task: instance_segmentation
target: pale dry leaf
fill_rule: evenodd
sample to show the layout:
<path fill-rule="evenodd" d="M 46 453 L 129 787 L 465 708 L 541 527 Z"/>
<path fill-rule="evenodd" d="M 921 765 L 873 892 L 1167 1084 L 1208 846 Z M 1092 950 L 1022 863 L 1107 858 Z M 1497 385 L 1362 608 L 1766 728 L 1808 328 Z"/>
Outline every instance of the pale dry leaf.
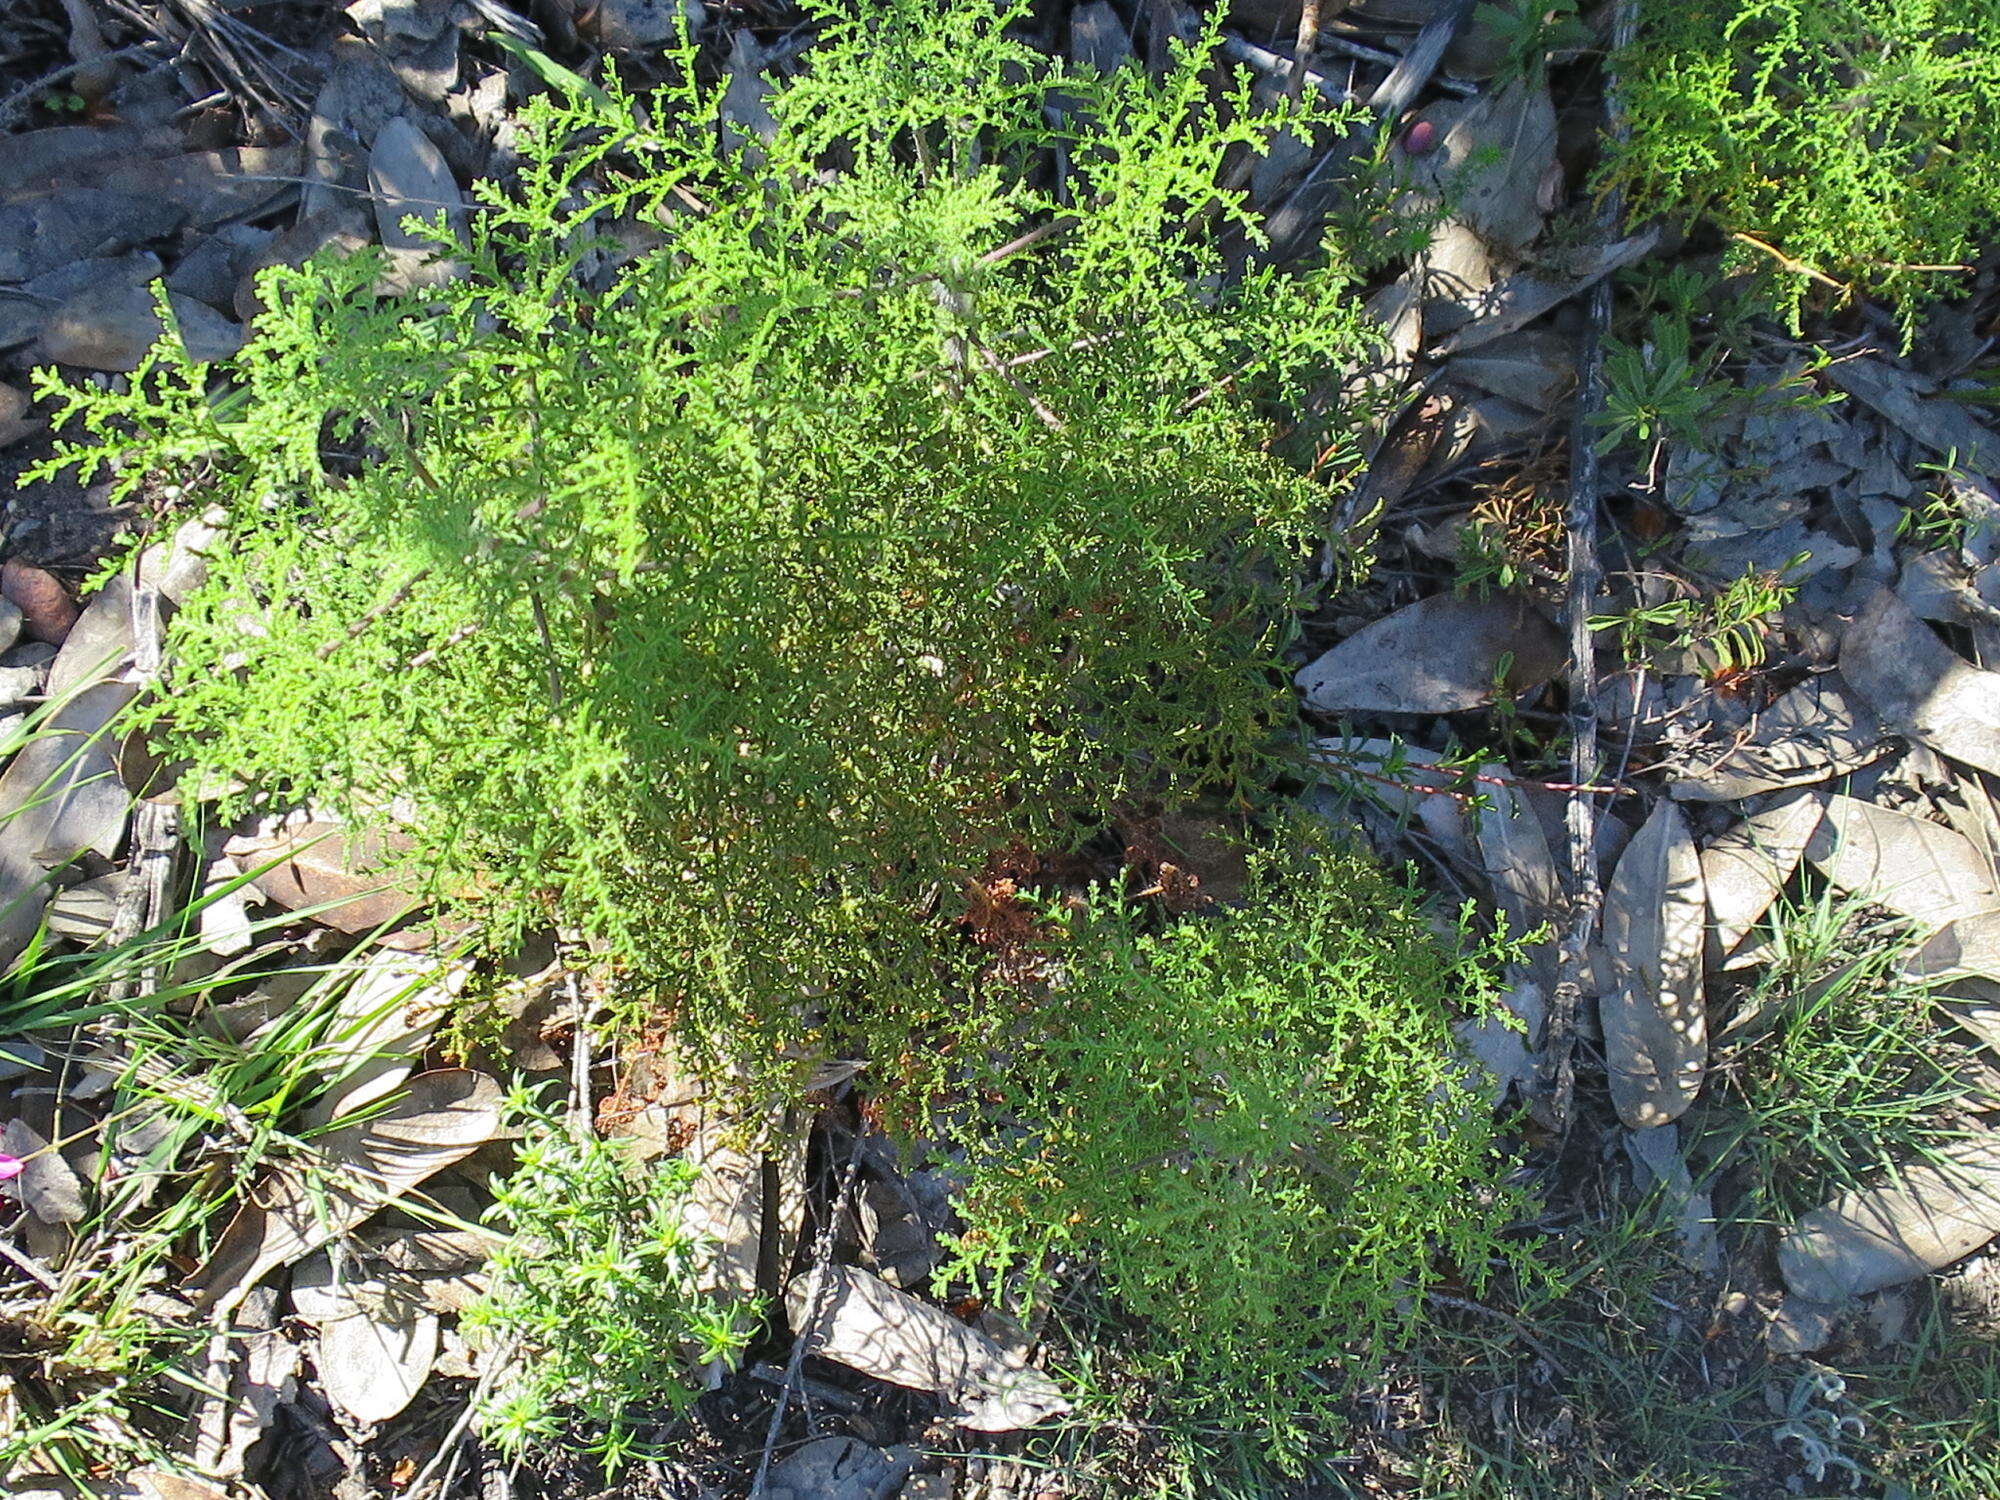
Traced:
<path fill-rule="evenodd" d="M 1423 115 L 1442 130 L 1437 149 L 1413 163 L 1433 191 L 1500 253 L 1516 257 L 1540 235 L 1547 214 L 1541 200 L 1542 187 L 1556 157 L 1556 115 L 1546 81 L 1522 78 L 1467 102 L 1447 101 L 1430 107 Z"/>
<path fill-rule="evenodd" d="M 254 874 L 251 884 L 287 911 L 309 910 L 311 919 L 340 931 L 359 935 L 410 916 L 422 904 L 417 894 L 383 872 L 383 864 L 412 847 L 407 836 L 370 830 L 356 836 L 334 822 L 312 820 L 280 827 L 267 836 L 231 837 L 223 850 Z"/>
<path fill-rule="evenodd" d="M 337 1266 L 334 1255 L 321 1249 L 301 1262 L 292 1273 L 292 1298 L 300 1316 L 317 1326 L 315 1365 L 320 1389 L 331 1403 L 355 1421 L 372 1424 L 390 1420 L 409 1405 L 430 1375 L 438 1353 L 440 1324 L 436 1315 L 379 1279 L 365 1278 L 351 1262 Z"/>
<path fill-rule="evenodd" d="M 1695 764 L 1678 768 L 1668 790 L 1678 800 L 1692 802 L 1734 801 L 1756 795 L 1819 783 L 1856 769 L 1878 758 L 1887 749 L 1880 734 L 1851 703 L 1839 674 L 1822 673 L 1788 691 L 1757 715 L 1746 735 L 1731 734 L 1718 753 L 1705 751 Z"/>
<path fill-rule="evenodd" d="M 1801 790 L 1747 818 L 1718 837 L 1702 852 L 1701 865 L 1710 918 L 1709 949 L 1712 967 L 1720 967 L 1781 892 L 1805 853 L 1806 845 L 1821 822 L 1825 808 L 1825 796 Z"/>
<path fill-rule="evenodd" d="M 684 1155 L 699 1170 L 681 1210 L 681 1228 L 697 1242 L 695 1277 L 698 1290 L 735 1306 L 752 1302 L 762 1291 L 760 1268 L 767 1263 L 766 1234 L 772 1238 L 768 1262 L 782 1267 L 790 1263 L 803 1222 L 807 1135 L 804 1128 L 778 1111 L 760 1136 L 737 1117 L 715 1113 L 703 1123 Z M 767 1166 L 779 1192 L 774 1204 L 767 1197 Z"/>
<path fill-rule="evenodd" d="M 1563 643 L 1554 628 L 1528 600 L 1501 595 L 1479 600 L 1443 594 L 1429 597 L 1366 626 L 1304 668 L 1296 679 L 1309 708 L 1322 713 L 1447 713 L 1483 707 L 1502 691 L 1510 696 L 1547 681 L 1563 663 Z"/>
<path fill-rule="evenodd" d="M 980 1432 L 1019 1430 L 1070 1408 L 1049 1376 L 1010 1357 L 992 1338 L 959 1322 L 943 1309 L 917 1299 L 863 1270 L 831 1266 L 817 1316 L 807 1326 L 807 1275 L 795 1278 L 788 1289 L 787 1306 L 792 1320 L 813 1353 L 889 1383 L 936 1394 L 953 1408 L 956 1425 Z"/>
<path fill-rule="evenodd" d="M 1913 977 L 1943 980 L 1972 976 L 2000 981 L 2000 911 L 1986 911 L 1949 921 L 1932 934 L 1905 963 L 1905 971 Z"/>
<path fill-rule="evenodd" d="M 444 1069 L 416 1075 L 400 1098 L 372 1121 L 327 1132 L 314 1142 L 314 1163 L 324 1171 L 315 1179 L 296 1164 L 268 1175 L 230 1222 L 208 1259 L 190 1280 L 188 1289 L 201 1311 L 228 1307 L 273 1268 L 294 1262 L 358 1224 L 435 1173 L 471 1154 L 499 1131 L 501 1089 L 491 1076 L 462 1069 Z"/>
<path fill-rule="evenodd" d="M 1605 898 L 1602 931 L 1612 988 L 1599 1001 L 1612 1100 L 1622 1122 L 1636 1128 L 1667 1123 L 1686 1111 L 1700 1089 L 1708 1052 L 1701 965 L 1707 911 L 1700 859 L 1684 817 L 1675 802 L 1662 798 L 1621 856 Z"/>
<path fill-rule="evenodd" d="M 1553 922 L 1563 903 L 1561 877 L 1538 815 L 1512 780 L 1505 764 L 1495 762 L 1481 766 L 1474 813 L 1475 837 L 1498 909 L 1505 916 L 1509 933 L 1517 938 Z"/>
<path fill-rule="evenodd" d="M 1696 1186 L 1683 1154 L 1677 1126 L 1670 1124 L 1628 1131 L 1625 1144 L 1634 1165 L 1661 1192 L 1667 1206 L 1675 1212 L 1677 1237 L 1683 1258 L 1698 1269 L 1712 1273 L 1720 1267 L 1722 1255 L 1710 1192 Z"/>
<path fill-rule="evenodd" d="M 1989 860 L 1965 836 L 1922 817 L 1836 794 L 1827 800 L 1824 816 L 1807 841 L 1804 857 L 1839 890 L 1881 905 L 1921 925 L 1938 926 L 2000 907 L 2000 892 Z"/>
<path fill-rule="evenodd" d="M 398 291 L 437 285 L 457 274 L 456 263 L 438 258 L 441 252 L 433 239 L 404 227 L 408 219 L 430 224 L 443 212 L 449 233 L 462 245 L 465 241 L 467 212 L 463 196 L 441 152 L 412 120 L 400 114 L 378 128 L 367 166 L 380 238 L 388 259 L 382 276 L 387 288 Z"/>
<path fill-rule="evenodd" d="M 22 856 L 48 869 L 63 866 L 87 850 L 111 858 L 122 841 L 133 798 L 118 775 L 115 721 L 137 696 L 135 686 L 106 680 L 83 688 L 62 702 L 44 722 L 44 727 L 15 756 L 0 779 L 0 835 Z"/>
<path fill-rule="evenodd" d="M 1940 397 L 1925 381 L 1881 358 L 1858 355 L 1831 361 L 1825 367 L 1825 376 L 1837 386 L 1889 420 L 1931 451 L 1946 456 L 1968 472 L 1990 474 L 2000 469 L 2000 438 L 1974 415 L 1966 401 Z"/>
<path fill-rule="evenodd" d="M 2000 1141 L 1985 1138 L 1952 1146 L 1930 1161 L 1901 1168 L 1883 1186 L 1843 1193 L 1805 1216 L 1781 1238 L 1778 1250 L 1779 1267 L 1790 1290 L 1801 1296 L 1829 1304 L 1905 1282 L 1946 1266 L 1986 1244 L 2000 1229 Z"/>
<path fill-rule="evenodd" d="M 303 1116 L 307 1127 L 322 1128 L 392 1093 L 417 1068 L 439 1022 L 471 977 L 470 965 L 426 954 L 411 954 L 392 949 L 377 949 L 366 957 L 359 972 L 346 986 L 336 1004 L 322 1048 L 321 1067 L 336 1079 L 327 1092 L 307 1106 Z"/>
<path fill-rule="evenodd" d="M 22 1169 L 5 1190 L 16 1195 L 35 1217 L 45 1224 L 74 1224 L 84 1219 L 87 1210 L 83 1183 L 61 1152 L 51 1147 L 47 1139 L 24 1119 L 14 1118 L 0 1128 L 0 1151 L 19 1160 Z"/>
<path fill-rule="evenodd" d="M 1840 662 L 1843 675 L 1888 727 L 1931 747 L 1942 755 L 1989 772 L 2000 773 L 2000 674 L 1975 668 L 1957 657 L 1891 589 L 1878 590 L 1859 612 L 1842 639 Z"/>

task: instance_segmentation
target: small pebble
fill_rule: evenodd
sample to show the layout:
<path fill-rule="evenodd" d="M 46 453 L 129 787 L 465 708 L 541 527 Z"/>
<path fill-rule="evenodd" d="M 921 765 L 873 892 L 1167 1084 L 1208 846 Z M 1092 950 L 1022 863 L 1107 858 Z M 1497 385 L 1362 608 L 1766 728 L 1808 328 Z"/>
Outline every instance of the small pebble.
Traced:
<path fill-rule="evenodd" d="M 66 639 L 79 614 L 78 608 L 58 581 L 44 569 L 16 561 L 8 561 L 0 571 L 0 594 L 20 608 L 23 632 L 31 639 L 59 645 Z"/>
<path fill-rule="evenodd" d="M 1428 152 L 1435 146 L 1437 133 L 1435 125 L 1429 120 L 1417 120 L 1405 131 L 1402 144 L 1407 155 L 1420 155 Z"/>

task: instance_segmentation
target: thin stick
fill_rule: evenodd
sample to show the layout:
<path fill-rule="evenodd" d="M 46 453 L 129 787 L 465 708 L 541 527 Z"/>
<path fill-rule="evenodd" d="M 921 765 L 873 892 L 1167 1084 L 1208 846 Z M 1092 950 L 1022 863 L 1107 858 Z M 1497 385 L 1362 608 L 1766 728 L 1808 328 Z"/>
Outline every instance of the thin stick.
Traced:
<path fill-rule="evenodd" d="M 1292 68 L 1286 87 L 1287 96 L 1295 100 L 1301 96 L 1307 73 L 1309 61 L 1317 45 L 1320 22 L 1320 0 L 1303 0 L 1299 27 Z"/>
<path fill-rule="evenodd" d="M 1732 232 L 1731 238 L 1769 255 L 1787 272 L 1804 275 L 1816 282 L 1845 296 L 1851 294 L 1851 289 L 1841 282 L 1807 263 L 1796 260 L 1772 245 L 1747 233 Z"/>
<path fill-rule="evenodd" d="M 1225 57 L 1264 74 L 1291 76 L 1296 66 L 1297 59 L 1288 59 L 1269 49 L 1257 46 L 1232 35 L 1224 35 L 1219 47 Z M 1303 69 L 1299 74 L 1301 85 L 1309 84 L 1337 105 L 1361 102 L 1352 91 L 1318 73 Z"/>
<path fill-rule="evenodd" d="M 54 1292 L 60 1290 L 60 1284 L 54 1276 L 26 1255 L 15 1248 L 7 1238 L 0 1237 L 0 1257 L 4 1257 L 23 1273 L 49 1291 Z"/>
<path fill-rule="evenodd" d="M 496 1383 L 497 1373 L 505 1368 L 516 1352 L 517 1344 L 511 1337 L 494 1351 L 493 1357 L 488 1361 L 459 1415 L 438 1445 L 423 1470 L 418 1473 L 404 1493 L 413 1499 L 424 1493 L 426 1486 L 450 1458 L 451 1466 L 436 1493 L 442 1497 L 456 1474 L 458 1448 L 471 1427 L 480 1403 Z"/>
<path fill-rule="evenodd" d="M 407 601 L 416 588 L 429 576 L 431 570 L 427 567 L 418 570 L 386 598 L 352 622 L 343 636 L 323 643 L 316 651 L 316 658 L 323 661 L 331 657 L 340 646 L 361 636 L 378 621 Z"/>
<path fill-rule="evenodd" d="M 1046 240 L 1069 230 L 1079 221 L 1071 216 L 1062 216 L 1033 230 L 1027 231 L 1006 243 L 979 256 L 975 263 L 982 266 L 998 264 Z"/>
<path fill-rule="evenodd" d="M 1039 421 L 1052 432 L 1060 433 L 1066 430 L 1066 423 L 1040 400 L 1027 385 L 1014 374 L 1006 362 L 1001 360 L 993 351 L 980 344 L 974 344 L 973 348 L 988 369 L 999 376 L 1023 398 Z"/>
<path fill-rule="evenodd" d="M 1608 278 L 1593 286 L 1578 362 L 1579 385 L 1571 434 L 1571 481 L 1567 504 L 1567 621 L 1569 630 L 1568 713 L 1572 741 L 1571 781 L 1578 786 L 1592 785 L 1599 773 L 1593 633 L 1589 621 L 1601 578 L 1597 530 L 1601 480 L 1593 419 L 1605 399 L 1602 343 L 1610 320 L 1612 291 Z M 1582 1000 L 1582 978 L 1601 903 L 1595 852 L 1596 810 L 1591 798 L 1572 791 L 1566 809 L 1571 897 L 1535 1080 L 1538 1116 L 1554 1131 L 1567 1131 L 1573 1098 L 1576 1019 Z M 1636 34 L 1637 0 L 1617 0 L 1609 68 Z M 1606 86 L 1607 134 L 1616 141 L 1627 130 L 1615 72 L 1608 72 Z M 1616 189 L 1601 202 L 1598 217 L 1603 242 L 1615 238 L 1624 205 Z"/>
<path fill-rule="evenodd" d="M 792 1391 L 798 1385 L 803 1362 L 814 1339 L 832 1259 L 836 1226 L 852 1195 L 860 1162 L 862 1136 L 857 1133 L 829 1214 L 816 1239 L 813 1266 L 804 1299 L 804 1313 L 797 1331 L 767 1431 L 749 1500 L 764 1500 L 768 1478 Z"/>

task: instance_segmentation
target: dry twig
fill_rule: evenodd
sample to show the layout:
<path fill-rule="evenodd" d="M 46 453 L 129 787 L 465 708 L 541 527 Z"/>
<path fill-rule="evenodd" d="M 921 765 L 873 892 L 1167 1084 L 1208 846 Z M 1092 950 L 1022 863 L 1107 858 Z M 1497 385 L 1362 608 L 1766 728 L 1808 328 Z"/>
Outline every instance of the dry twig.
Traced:
<path fill-rule="evenodd" d="M 1601 577 L 1597 538 L 1600 478 L 1594 417 L 1605 399 L 1602 345 L 1611 312 L 1611 288 L 1608 278 L 1592 287 L 1588 318 L 1578 359 L 1578 390 L 1571 436 L 1571 480 L 1567 506 L 1567 613 L 1570 659 L 1567 679 L 1571 738 L 1571 781 L 1578 787 L 1593 785 L 1599 772 L 1593 635 L 1589 621 Z M 1572 791 L 1566 813 L 1571 891 L 1535 1083 L 1536 1113 L 1552 1130 L 1566 1130 L 1573 1101 L 1575 1029 L 1584 969 L 1602 898 L 1595 860 L 1596 811 L 1591 797 Z M 1630 44 L 1637 30 L 1636 0 L 1616 0 L 1612 56 Z M 1597 218 L 1601 244 L 1614 240 L 1623 211 L 1622 196 L 1614 189 L 1602 201 Z M 1607 134 L 1620 139 L 1627 129 L 1615 74 L 1606 75 Z"/>

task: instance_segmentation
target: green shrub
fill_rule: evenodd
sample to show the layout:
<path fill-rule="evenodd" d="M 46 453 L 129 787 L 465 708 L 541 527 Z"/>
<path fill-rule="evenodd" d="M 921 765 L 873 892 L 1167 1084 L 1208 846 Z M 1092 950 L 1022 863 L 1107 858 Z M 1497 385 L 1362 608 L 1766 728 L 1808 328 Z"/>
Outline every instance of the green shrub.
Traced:
<path fill-rule="evenodd" d="M 188 484 L 230 508 L 233 542 L 172 627 L 173 690 L 152 712 L 170 751 L 253 788 L 233 804 L 313 797 L 355 816 L 397 815 L 417 841 L 411 864 L 483 917 L 497 937 L 556 918 L 584 927 L 653 1002 L 761 1057 L 862 993 L 881 1003 L 910 978 L 911 906 L 1013 840 L 1066 842 L 1126 791 L 1254 778 L 1291 719 L 1278 662 L 1300 549 L 1318 524 L 1326 493 L 1262 452 L 1268 408 L 1368 346 L 1343 261 L 1303 274 L 1224 274 L 1216 223 L 1254 224 L 1218 183 L 1225 151 L 1263 148 L 1278 117 L 1211 72 L 1207 46 L 1183 50 L 1167 74 L 1065 75 L 1004 29 L 1025 7 L 898 1 L 850 9 L 825 4 L 809 70 L 769 99 L 776 132 L 746 156 L 716 158 L 718 92 L 695 85 L 691 50 L 669 53 L 670 83 L 643 102 L 587 89 L 530 108 L 517 190 L 482 184 L 458 279 L 430 291 L 382 297 L 372 256 L 266 273 L 266 312 L 219 401 L 169 338 L 129 394 L 70 390 L 70 409 L 104 439 L 58 461 Z M 611 243 L 642 247 L 600 289 L 584 273 Z"/>
<path fill-rule="evenodd" d="M 1468 1090 L 1449 1028 L 1450 1004 L 1486 994 L 1478 951 L 1439 940 L 1413 894 L 1360 855 L 1328 852 L 1312 863 L 1259 860 L 1246 906 L 1145 932 L 1124 903 L 1109 897 L 1059 913 L 1046 995 L 1001 991 L 961 1054 L 987 1059 L 975 1080 L 986 1110 L 957 1136 L 970 1161 L 957 1269 L 988 1285 L 1022 1274 L 1031 1288 L 1060 1264 L 1091 1266 L 1109 1297 L 1140 1321 L 1146 1373 L 1170 1410 L 1220 1433 L 1250 1434 L 1283 1458 L 1325 1430 L 1348 1370 L 1369 1370 L 1421 1322 L 1420 1292 L 1450 1273 L 1476 1289 L 1507 1251 L 1497 1237 L 1517 1203 L 1499 1188 L 1490 1101 Z"/>
<path fill-rule="evenodd" d="M 726 1307 L 696 1288 L 697 1244 L 683 1227 L 682 1214 L 697 1169 L 678 1159 L 647 1165 L 642 1175 L 611 1146 L 586 1130 L 579 1133 L 527 1091 L 517 1090 L 508 1100 L 508 1118 L 526 1137 L 512 1172 L 493 1181 L 495 1200 L 485 1220 L 504 1234 L 486 1267 L 490 1289 L 465 1314 L 461 1326 L 485 1348 L 502 1375 L 482 1388 L 475 1412 L 482 1433 L 508 1456 L 571 1445 L 594 1454 L 613 1472 L 644 1451 L 644 1434 L 693 1401 L 701 1387 L 689 1377 L 694 1365 L 739 1354 L 753 1329 L 752 1309 Z"/>
<path fill-rule="evenodd" d="M 1632 136 L 1610 159 L 1611 175 L 1631 188 L 1639 211 L 1711 216 L 1732 239 L 1732 260 L 1775 271 L 1778 305 L 1793 320 L 1819 277 L 1888 296 L 1907 321 L 1924 302 L 1953 289 L 1950 267 L 1972 261 L 2000 200 L 2000 5 L 1993 0 L 1647 0 L 1639 44 L 1621 63 Z"/>

